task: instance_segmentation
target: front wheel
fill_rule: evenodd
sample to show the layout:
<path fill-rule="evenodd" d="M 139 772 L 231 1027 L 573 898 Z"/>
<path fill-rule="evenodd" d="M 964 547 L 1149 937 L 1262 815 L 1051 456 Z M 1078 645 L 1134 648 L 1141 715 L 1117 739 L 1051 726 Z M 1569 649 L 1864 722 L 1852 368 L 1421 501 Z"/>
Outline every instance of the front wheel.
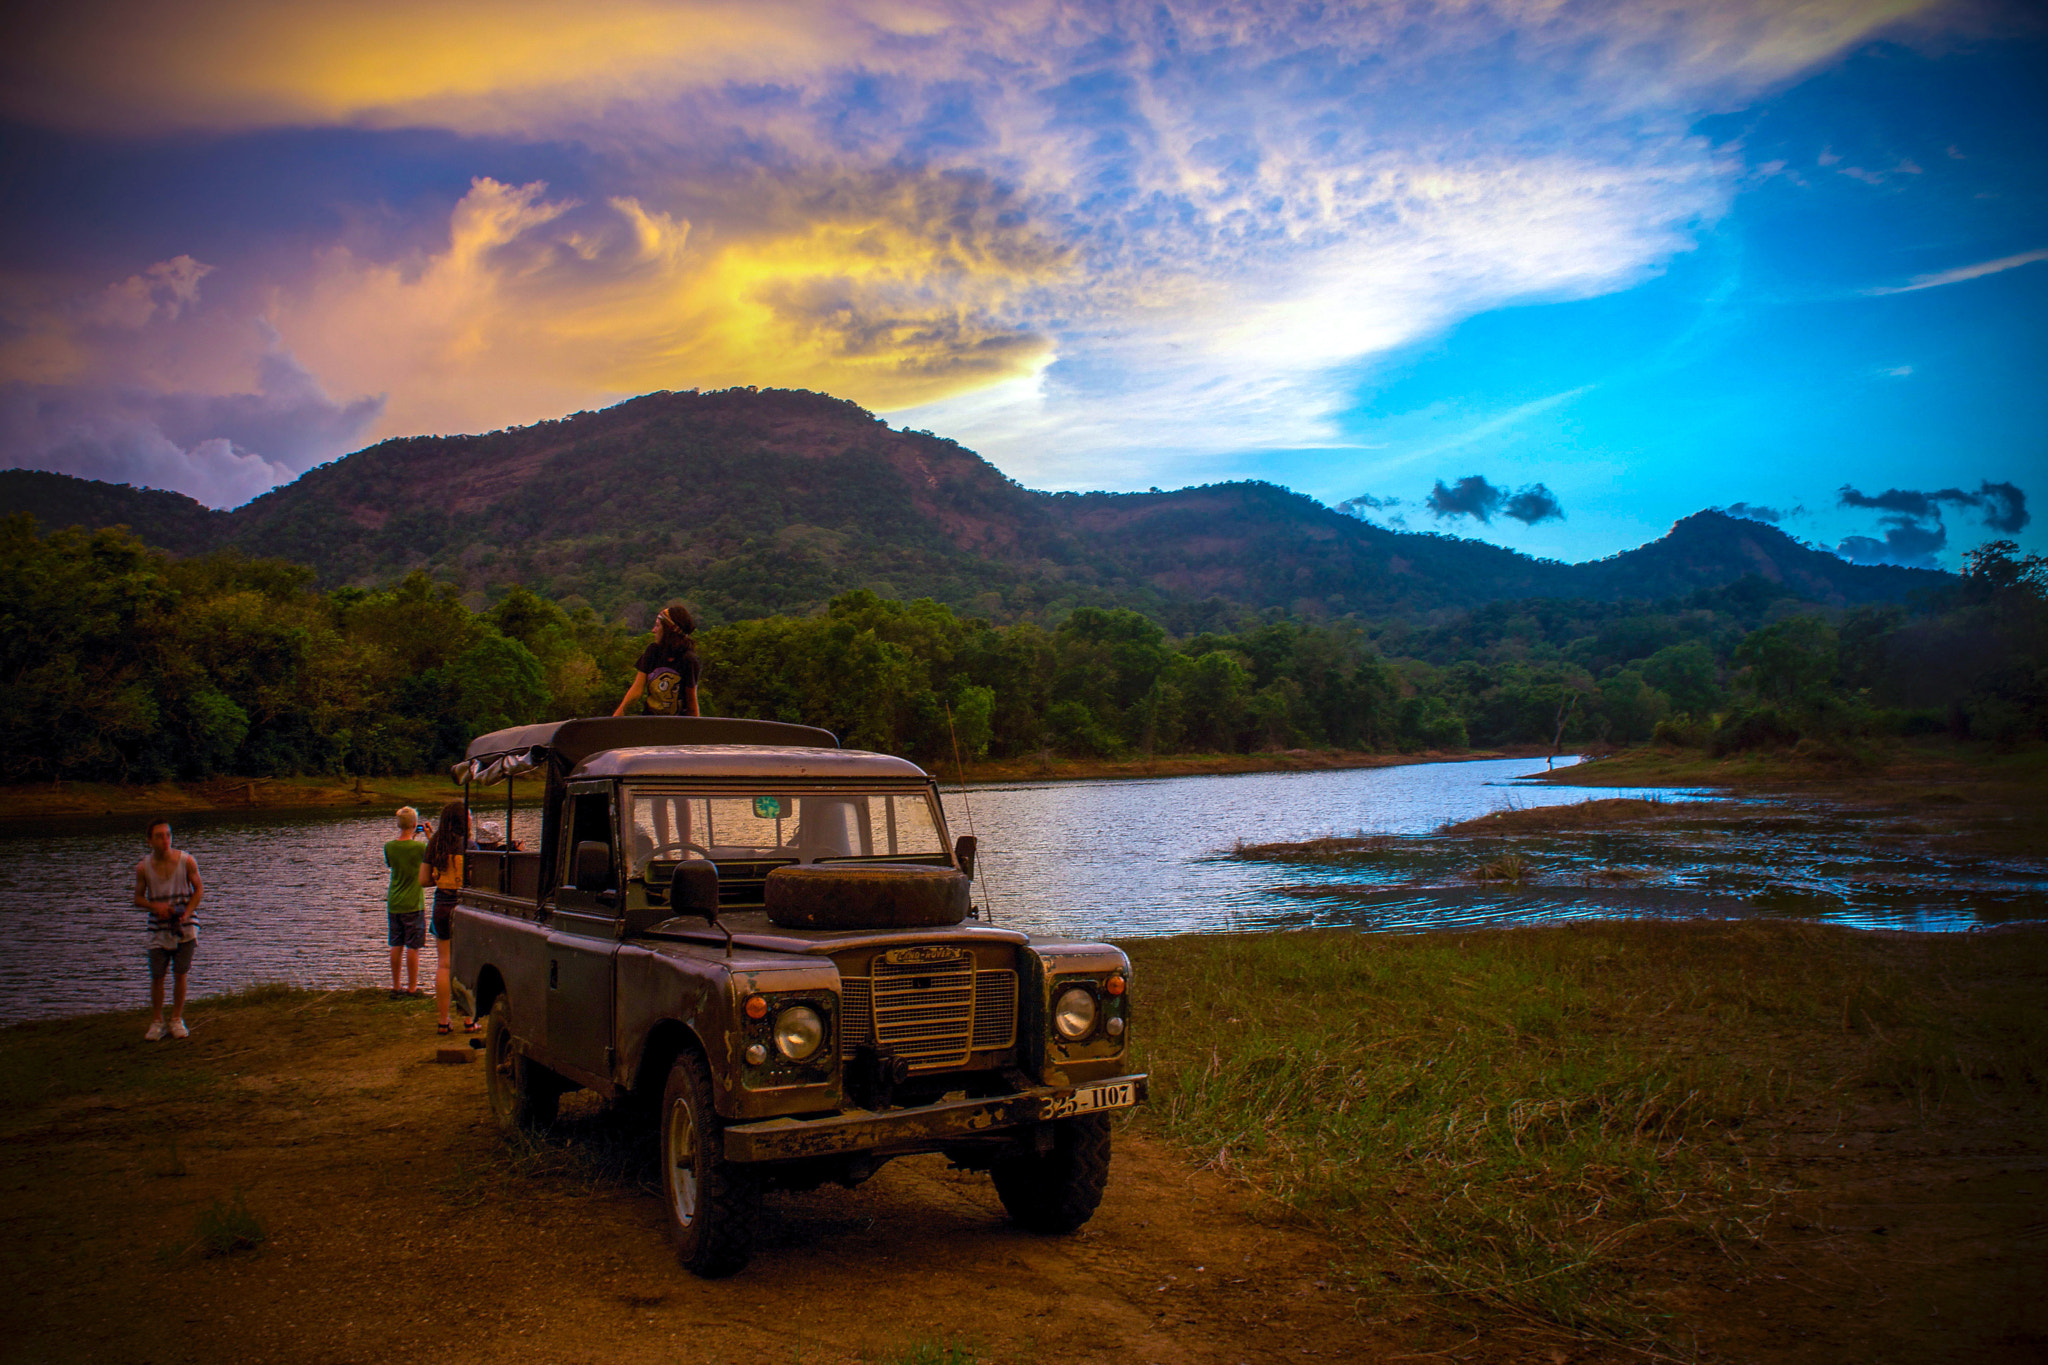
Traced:
<path fill-rule="evenodd" d="M 1045 1233 L 1069 1233 L 1090 1220 L 1099 1205 L 1107 1185 L 1112 1145 L 1110 1122 L 1107 1115 L 1091 1115 L 1055 1121 L 1050 1152 L 1000 1161 L 990 1170 L 999 1198 L 1014 1221 L 1030 1231 Z"/>
<path fill-rule="evenodd" d="M 491 1109 L 500 1126 L 508 1131 L 534 1131 L 546 1128 L 554 1121 L 562 1088 L 560 1078 L 518 1052 L 510 1025 L 509 1001 L 502 993 L 491 1007 L 485 1032 L 486 1080 Z"/>
<path fill-rule="evenodd" d="M 746 1167 L 726 1161 L 722 1151 L 722 1127 L 713 1108 L 710 1076 L 703 1059 L 687 1050 L 672 1066 L 663 1097 L 660 1136 L 664 1202 L 679 1258 L 688 1271 L 710 1279 L 738 1272 L 750 1258 L 760 1199 L 759 1180 Z"/>

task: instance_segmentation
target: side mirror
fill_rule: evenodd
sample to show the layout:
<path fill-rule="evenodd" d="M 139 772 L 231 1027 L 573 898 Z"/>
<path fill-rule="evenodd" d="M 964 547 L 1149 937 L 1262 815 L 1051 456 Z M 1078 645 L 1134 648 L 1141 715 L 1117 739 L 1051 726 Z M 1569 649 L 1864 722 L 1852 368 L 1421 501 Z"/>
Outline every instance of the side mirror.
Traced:
<path fill-rule="evenodd" d="M 671 915 L 700 914 L 711 924 L 717 924 L 719 877 L 715 866 L 711 862 L 692 859 L 679 863 L 676 867 L 670 884 L 669 905 Z"/>
<path fill-rule="evenodd" d="M 962 835 L 957 838 L 954 847 L 954 857 L 957 865 L 963 876 L 970 881 L 974 879 L 978 840 L 974 835 Z"/>
<path fill-rule="evenodd" d="M 613 883 L 613 867 L 611 849 L 607 842 L 587 840 L 577 843 L 574 858 L 574 886 L 577 891 L 595 893 L 610 889 Z"/>

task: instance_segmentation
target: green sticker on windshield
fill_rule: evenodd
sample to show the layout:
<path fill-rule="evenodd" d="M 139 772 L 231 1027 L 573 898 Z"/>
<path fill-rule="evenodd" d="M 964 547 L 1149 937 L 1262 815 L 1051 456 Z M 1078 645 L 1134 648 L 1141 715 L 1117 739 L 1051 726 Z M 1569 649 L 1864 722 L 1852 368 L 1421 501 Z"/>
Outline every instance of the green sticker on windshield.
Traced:
<path fill-rule="evenodd" d="M 753 799 L 753 812 L 756 818 L 765 820 L 787 818 L 789 814 L 789 802 L 787 798 L 775 796 L 758 796 Z"/>

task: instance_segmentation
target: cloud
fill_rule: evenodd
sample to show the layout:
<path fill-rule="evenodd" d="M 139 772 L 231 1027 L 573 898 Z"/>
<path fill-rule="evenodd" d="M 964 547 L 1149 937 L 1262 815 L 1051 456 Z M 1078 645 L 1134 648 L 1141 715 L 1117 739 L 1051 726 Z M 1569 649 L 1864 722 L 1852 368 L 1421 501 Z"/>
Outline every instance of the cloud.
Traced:
<path fill-rule="evenodd" d="M 1919 520 L 1940 520 L 1943 504 L 1975 509 L 1982 512 L 1984 526 L 2007 532 L 2018 532 L 2031 521 L 2024 491 L 2012 483 L 1982 481 L 1976 493 L 1953 488 L 1930 491 L 1891 489 L 1877 495 L 1866 495 L 1845 484 L 1839 491 L 1839 506 L 1883 510 Z"/>
<path fill-rule="evenodd" d="M 1517 491 L 1505 504 L 1502 514 L 1531 526 L 1547 520 L 1563 520 L 1565 515 L 1561 502 L 1540 482 Z"/>
<path fill-rule="evenodd" d="M 1889 525 L 1881 540 L 1865 536 L 1851 536 L 1838 543 L 1837 554 L 1853 563 L 1921 568 L 1938 568 L 1936 554 L 1947 545 L 1946 530 L 1939 522 L 1927 527 L 1907 517 L 1884 518 Z"/>
<path fill-rule="evenodd" d="M 50 470 L 92 479 L 179 491 L 214 507 L 233 507 L 352 449 L 381 411 L 381 398 L 338 404 L 274 337 L 259 366 L 259 391 L 249 393 L 154 392 L 131 386 L 0 384 L 0 458 L 7 466 Z"/>
<path fill-rule="evenodd" d="M 1542 483 L 1532 484 L 1510 494 L 1507 488 L 1493 485 L 1481 475 L 1462 477 L 1450 488 L 1439 479 L 1424 503 L 1438 519 L 1467 515 L 1483 523 L 1490 523 L 1493 516 L 1499 514 L 1532 526 L 1547 520 L 1563 519 L 1565 514 L 1559 501 Z"/>
<path fill-rule="evenodd" d="M 1649 279 L 1726 211 L 1741 168 L 1696 132 L 1697 116 L 1794 76 L 1924 7 L 1915 0 L 1591 0 L 1375 1 L 1300 12 L 1282 5 L 959 0 L 601 0 L 571 9 L 534 0 L 314 0 L 284 7 L 245 0 L 104 0 L 29 12 L 0 54 L 0 108 L 31 124 L 114 133 L 320 127 L 436 129 L 573 148 L 589 179 L 577 194 L 482 176 L 446 215 L 446 245 L 417 250 L 429 224 L 411 218 L 378 240 L 381 203 L 323 249 L 232 285 L 244 311 L 206 347 L 154 362 L 203 375 L 156 389 L 213 393 L 259 312 L 336 392 L 390 394 L 379 433 L 488 429 L 656 389 L 752 384 L 821 388 L 960 438 L 1024 478 L 1054 484 L 1150 483 L 1159 463 L 1328 444 L 1356 389 L 1347 367 L 1507 303 L 1592 297 Z M 102 379 L 115 344 L 75 323 L 0 355 L 0 380 Z M 160 327 L 174 298 L 152 285 L 111 302 Z"/>
<path fill-rule="evenodd" d="M 1369 494 L 1362 494 L 1335 504 L 1335 511 L 1365 520 L 1369 512 L 1382 511 L 1401 506 L 1402 500 L 1396 496 L 1380 497 Z"/>
<path fill-rule="evenodd" d="M 1902 565 L 1909 567 L 1937 567 L 1936 554 L 1948 545 L 1943 507 L 1968 508 L 1980 512 L 1983 526 L 2008 533 L 2021 531 L 2031 520 L 2024 491 L 2013 483 L 1984 481 L 1974 493 L 1954 487 L 1928 491 L 1894 488 L 1869 496 L 1846 484 L 1839 491 L 1839 506 L 1888 512 L 1879 522 L 1886 527 L 1882 541 L 1866 536 L 1852 536 L 1839 543 L 1836 551 L 1853 562 Z"/>
<path fill-rule="evenodd" d="M 2023 490 L 2009 482 L 1993 483 L 1986 481 L 1979 484 L 1978 504 L 1984 511 L 1983 523 L 1992 529 L 2013 533 L 2022 530 L 2031 520 Z"/>
<path fill-rule="evenodd" d="M 1491 485 L 1483 476 L 1473 475 L 1459 479 L 1454 488 L 1448 488 L 1439 479 L 1424 503 L 1438 519 L 1455 516 L 1469 516 L 1488 524 L 1507 496 L 1507 490 Z"/>
<path fill-rule="evenodd" d="M 1879 296 L 1911 292 L 1963 282 L 2048 260 L 2048 248 L 2042 248 L 1972 265 L 1916 276 L 1906 284 L 1871 288 L 1864 291 L 1868 295 Z"/>
<path fill-rule="evenodd" d="M 199 280 L 214 270 L 213 266 L 200 263 L 186 254 L 155 264 L 121 282 L 108 286 L 86 304 L 82 312 L 87 323 L 129 330 L 139 330 L 158 318 L 173 319 L 199 300 Z"/>
<path fill-rule="evenodd" d="M 1775 524 L 1783 520 L 1785 513 L 1776 508 L 1739 501 L 1718 509 L 1725 514 L 1733 517 Z"/>
<path fill-rule="evenodd" d="M 569 8 L 539 0 L 318 0 L 284 7 L 245 0 L 194 0 L 173 8 L 146 0 L 108 0 L 94 5 L 44 8 L 17 16 L 1 71 L 7 107 L 20 118 L 63 127 L 156 134 L 168 127 L 227 129 L 313 124 L 452 127 L 466 131 L 551 131 L 637 107 L 660 106 L 708 89 L 811 90 L 849 68 L 884 77 L 920 70 L 1050 77 L 1109 66 L 1120 55 L 1142 72 L 1164 57 L 1192 57 L 1199 69 L 1216 56 L 1247 52 L 1285 68 L 1275 73 L 1302 85 L 1317 80 L 1316 64 L 1371 59 L 1388 75 L 1405 59 L 1442 78 L 1464 48 L 1490 60 L 1504 34 L 1538 61 L 1572 57 L 1620 98 L 1721 97 L 1774 84 L 1931 5 L 1931 0 L 1633 0 L 1563 7 L 1532 0 L 1479 5 L 1364 3 L 1320 9 L 1310 24 L 1282 5 L 1018 4 L 973 0 L 853 0 L 826 6 L 797 0 L 604 0 Z M 1191 172 L 1244 162 L 1249 154 L 1225 136 L 1186 155 Z M 1518 81 L 1488 82 L 1501 103 L 1528 95 Z M 1083 83 L 1069 93 L 1100 99 L 1103 86 Z"/>
<path fill-rule="evenodd" d="M 386 425 L 397 430 L 473 429 L 550 416 L 573 407 L 655 389 L 755 384 L 825 390 L 878 409 L 895 408 L 1036 371 L 1050 350 L 1048 338 L 1019 321 L 1019 297 L 1069 273 L 1070 253 L 1018 219 L 1004 192 L 977 176 L 837 176 L 756 204 L 751 232 L 700 233 L 692 223 L 620 195 L 597 205 L 550 197 L 541 182 L 515 186 L 479 177 L 451 215 L 447 248 L 424 258 L 381 263 L 338 248 L 323 255 L 311 280 L 275 295 L 271 316 L 319 372 L 347 390 L 392 392 Z"/>

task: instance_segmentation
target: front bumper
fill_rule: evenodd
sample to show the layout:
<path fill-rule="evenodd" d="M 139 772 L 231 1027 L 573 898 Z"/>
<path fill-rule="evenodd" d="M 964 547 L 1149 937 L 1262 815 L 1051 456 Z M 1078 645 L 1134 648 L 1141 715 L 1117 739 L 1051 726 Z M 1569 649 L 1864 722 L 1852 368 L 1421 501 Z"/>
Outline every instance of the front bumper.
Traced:
<path fill-rule="evenodd" d="M 729 1126 L 723 1133 L 725 1157 L 733 1162 L 755 1162 L 934 1146 L 954 1138 L 991 1135 L 1001 1130 L 1086 1112 L 1119 1112 L 1146 1100 L 1148 1075 L 1135 1073 L 1077 1086 L 1039 1087 L 1011 1096 L 947 1101 L 908 1109 L 880 1112 L 855 1109 L 820 1118 L 776 1118 Z M 1131 1088 L 1128 1102 L 1088 1104 L 1101 1093 L 1126 1084 Z"/>

